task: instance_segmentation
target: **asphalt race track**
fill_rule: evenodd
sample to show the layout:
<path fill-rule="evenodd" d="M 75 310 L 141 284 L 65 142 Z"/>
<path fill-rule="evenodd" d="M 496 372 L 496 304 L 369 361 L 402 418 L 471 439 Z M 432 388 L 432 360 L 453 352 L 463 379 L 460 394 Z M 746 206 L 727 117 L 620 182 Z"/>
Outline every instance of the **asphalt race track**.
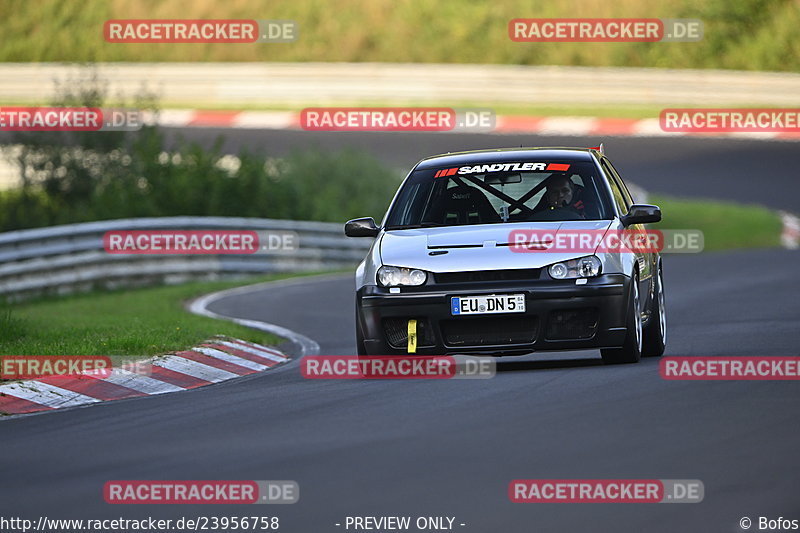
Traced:
<path fill-rule="evenodd" d="M 657 359 L 644 359 L 637 365 L 603 366 L 595 350 L 500 359 L 494 380 L 380 381 L 304 380 L 297 361 L 272 372 L 192 391 L 0 421 L 0 505 L 5 516 L 67 518 L 246 516 L 271 513 L 281 518 L 281 532 L 319 533 L 342 530 L 345 516 L 455 516 L 457 532 L 617 532 L 738 532 L 741 517 L 800 518 L 797 411 L 800 395 L 797 382 L 679 382 L 660 379 Z M 706 356 L 721 355 L 800 356 L 797 251 L 758 250 L 664 257 L 669 337 L 667 355 Z M 746 200 L 780 208 L 797 208 L 796 144 L 737 140 L 611 139 L 606 148 L 625 178 L 656 192 Z M 213 312 L 276 323 L 315 339 L 324 354 L 354 354 L 352 277 L 337 276 L 282 285 L 220 300 L 211 306 Z M 102 484 L 114 479 L 249 479 L 294 480 L 300 484 L 300 502 L 294 505 L 250 506 L 114 506 L 103 503 Z M 698 504 L 512 504 L 506 495 L 509 481 L 520 478 L 701 479 L 705 486 L 705 500 Z M 361 136 L 362 146 L 397 167 L 439 150 L 520 144 L 521 137 L 410 134 L 404 137 Z M 228 143 L 261 143 L 283 151 L 307 133 L 233 132 Z M 597 139 L 533 138 L 534 144 L 588 145 Z M 183 131 L 198 140 L 215 135 L 213 130 Z"/>

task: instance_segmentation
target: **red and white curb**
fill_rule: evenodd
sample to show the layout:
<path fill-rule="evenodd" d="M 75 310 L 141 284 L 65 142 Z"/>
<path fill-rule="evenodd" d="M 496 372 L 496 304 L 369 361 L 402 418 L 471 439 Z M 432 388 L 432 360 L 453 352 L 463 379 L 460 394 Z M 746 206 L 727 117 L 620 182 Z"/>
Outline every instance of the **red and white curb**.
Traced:
<path fill-rule="evenodd" d="M 583 117 L 546 117 L 501 115 L 496 117 L 496 123 L 494 129 L 486 133 L 501 134 L 528 134 L 562 136 L 683 137 L 687 136 L 708 138 L 713 137 L 773 140 L 800 140 L 800 134 L 791 132 L 690 133 L 682 132 L 666 132 L 662 130 L 658 118 L 640 119 Z M 200 127 L 287 130 L 301 130 L 300 113 L 289 111 L 186 110 L 164 110 L 159 113 L 157 123 L 166 127 Z M 480 133 L 484 130 L 464 128 L 444 133 Z"/>
<path fill-rule="evenodd" d="M 783 226 L 781 237 L 782 247 L 790 249 L 796 249 L 800 248 L 800 218 L 787 212 L 781 211 L 779 214 L 781 218 Z"/>
<path fill-rule="evenodd" d="M 161 357 L 157 357 L 136 365 L 136 373 L 116 367 L 105 376 L 88 373 L 76 376 L 48 377 L 0 385 L 0 414 L 23 414 L 91 404 L 100 402 L 175 392 L 196 388 L 267 370 L 290 361 L 286 355 L 274 349 L 257 344 L 225 337 L 217 337 L 191 349 Z"/>

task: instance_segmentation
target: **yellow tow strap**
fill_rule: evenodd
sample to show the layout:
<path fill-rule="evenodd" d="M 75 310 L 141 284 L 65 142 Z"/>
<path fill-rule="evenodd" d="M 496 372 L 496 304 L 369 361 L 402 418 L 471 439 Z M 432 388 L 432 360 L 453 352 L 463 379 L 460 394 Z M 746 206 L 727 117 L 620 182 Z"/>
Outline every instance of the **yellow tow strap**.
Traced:
<path fill-rule="evenodd" d="M 409 319 L 408 324 L 408 353 L 412 354 L 416 352 L 417 342 L 417 319 Z"/>

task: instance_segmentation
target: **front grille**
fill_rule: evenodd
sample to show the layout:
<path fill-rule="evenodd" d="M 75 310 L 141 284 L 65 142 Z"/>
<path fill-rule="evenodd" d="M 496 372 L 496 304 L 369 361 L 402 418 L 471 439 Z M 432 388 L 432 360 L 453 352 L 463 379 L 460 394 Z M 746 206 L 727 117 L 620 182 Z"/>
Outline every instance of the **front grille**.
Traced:
<path fill-rule="evenodd" d="M 441 327 L 445 342 L 448 346 L 481 346 L 515 344 L 529 344 L 535 340 L 538 326 L 538 321 L 536 317 L 529 316 L 511 317 L 506 316 L 501 318 L 496 317 L 467 318 L 441 321 Z"/>
<path fill-rule="evenodd" d="M 404 318 L 385 318 L 383 321 L 383 328 L 387 341 L 392 348 L 397 349 L 407 349 L 408 345 L 408 320 L 416 318 L 414 317 L 408 317 Z M 433 332 L 428 321 L 424 319 L 417 319 L 417 347 L 433 346 L 435 343 Z"/>
<path fill-rule="evenodd" d="M 434 273 L 435 282 L 440 284 L 455 283 L 483 282 L 502 281 L 522 281 L 539 279 L 540 269 L 512 269 L 508 270 L 487 270 L 466 272 Z"/>
<path fill-rule="evenodd" d="M 599 313 L 597 308 L 585 308 L 581 309 L 554 311 L 549 314 L 546 335 L 546 339 L 551 340 L 587 339 L 593 337 L 597 330 Z"/>

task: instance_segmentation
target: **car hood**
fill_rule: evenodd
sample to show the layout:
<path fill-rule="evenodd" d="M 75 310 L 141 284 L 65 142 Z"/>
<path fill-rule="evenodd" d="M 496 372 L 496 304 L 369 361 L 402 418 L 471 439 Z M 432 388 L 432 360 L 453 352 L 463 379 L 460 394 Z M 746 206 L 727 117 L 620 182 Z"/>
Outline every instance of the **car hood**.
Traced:
<path fill-rule="evenodd" d="M 386 265 L 423 269 L 432 272 L 447 272 L 510 269 L 539 268 L 553 263 L 587 255 L 586 253 L 538 251 L 528 252 L 513 251 L 509 245 L 511 232 L 517 230 L 532 230 L 553 232 L 584 230 L 606 231 L 612 222 L 608 220 L 594 221 L 543 222 L 533 223 L 495 224 L 430 228 L 387 231 L 382 235 L 380 245 L 381 262 Z"/>

